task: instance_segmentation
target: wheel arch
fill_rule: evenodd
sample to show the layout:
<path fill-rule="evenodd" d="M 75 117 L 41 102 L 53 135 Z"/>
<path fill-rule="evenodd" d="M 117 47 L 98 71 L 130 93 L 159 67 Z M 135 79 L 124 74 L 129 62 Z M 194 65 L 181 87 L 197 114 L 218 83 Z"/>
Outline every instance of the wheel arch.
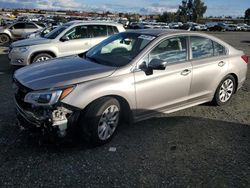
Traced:
<path fill-rule="evenodd" d="M 29 64 L 31 64 L 34 58 L 38 55 L 44 53 L 46 53 L 52 56 L 52 57 L 56 57 L 56 53 L 52 52 L 54 51 L 48 50 L 40 50 L 42 51 L 37 51 L 32 53 L 29 59 Z"/>
<path fill-rule="evenodd" d="M 119 95 L 106 95 L 95 99 L 88 104 L 84 109 L 82 109 L 84 113 L 88 107 L 92 104 L 98 100 L 102 99 L 103 98 L 108 97 L 115 98 L 119 103 L 120 104 L 122 113 L 121 112 L 122 117 L 122 121 L 127 123 L 130 124 L 133 122 L 133 113 L 129 104 L 127 100 L 123 97 Z"/>
<path fill-rule="evenodd" d="M 235 90 L 234 93 L 236 93 L 238 88 L 238 76 L 234 73 L 230 73 L 226 76 L 231 75 L 234 77 L 236 84 Z"/>
<path fill-rule="evenodd" d="M 0 36 L 2 34 L 7 35 L 11 40 L 11 37 L 9 33 L 4 32 L 0 32 Z"/>

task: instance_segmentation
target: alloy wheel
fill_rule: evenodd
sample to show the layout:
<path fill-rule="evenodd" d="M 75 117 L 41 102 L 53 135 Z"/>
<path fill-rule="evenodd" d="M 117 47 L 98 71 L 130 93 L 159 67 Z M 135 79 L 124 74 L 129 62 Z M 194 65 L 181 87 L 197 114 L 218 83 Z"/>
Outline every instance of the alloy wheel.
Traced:
<path fill-rule="evenodd" d="M 231 97 L 233 93 L 234 89 L 234 84 L 232 80 L 230 79 L 226 79 L 223 83 L 220 88 L 219 95 L 219 97 L 220 101 L 224 103 L 228 101 Z"/>
<path fill-rule="evenodd" d="M 99 121 L 98 128 L 98 136 L 101 140 L 105 140 L 109 139 L 112 136 L 116 129 L 119 121 L 119 108 L 115 105 L 111 105 L 105 109 L 102 114 Z"/>
<path fill-rule="evenodd" d="M 49 60 L 50 58 L 46 56 L 42 56 L 38 58 L 37 58 L 35 62 L 39 62 Z"/>
<path fill-rule="evenodd" d="M 6 35 L 0 35 L 0 43 L 4 43 L 4 44 L 9 42 L 9 37 Z"/>

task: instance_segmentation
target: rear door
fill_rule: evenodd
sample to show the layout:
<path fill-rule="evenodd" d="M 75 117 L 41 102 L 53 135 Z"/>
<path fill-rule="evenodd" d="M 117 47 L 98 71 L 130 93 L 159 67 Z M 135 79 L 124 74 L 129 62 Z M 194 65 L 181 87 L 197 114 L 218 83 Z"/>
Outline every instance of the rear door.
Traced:
<path fill-rule="evenodd" d="M 34 23 L 25 23 L 24 34 L 28 34 L 36 31 L 39 29 Z"/>
<path fill-rule="evenodd" d="M 226 50 L 223 46 L 216 42 L 204 37 L 198 36 L 190 36 L 191 56 L 191 61 L 193 68 L 193 75 L 192 82 L 190 90 L 190 100 L 201 100 L 208 99 L 212 97 L 219 83 L 224 76 L 228 66 L 229 60 L 226 54 Z"/>
<path fill-rule="evenodd" d="M 96 45 L 104 40 L 108 37 L 108 33 L 107 26 L 105 25 L 88 25 L 89 33 L 91 37 L 91 45 L 92 47 Z"/>
<path fill-rule="evenodd" d="M 13 26 L 9 28 L 9 29 L 11 33 L 14 38 L 21 38 L 23 36 L 25 29 L 25 23 L 21 22 L 14 24 Z"/>

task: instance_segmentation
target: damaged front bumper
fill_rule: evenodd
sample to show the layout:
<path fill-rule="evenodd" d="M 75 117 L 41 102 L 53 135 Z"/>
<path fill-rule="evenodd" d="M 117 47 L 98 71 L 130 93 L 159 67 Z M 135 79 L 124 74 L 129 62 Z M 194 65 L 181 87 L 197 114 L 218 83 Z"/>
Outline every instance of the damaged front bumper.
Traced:
<path fill-rule="evenodd" d="M 15 101 L 16 103 L 17 118 L 18 124 L 22 129 L 36 130 L 38 129 L 43 130 L 43 132 L 55 133 L 57 136 L 62 137 L 66 136 L 70 129 L 74 129 L 72 128 L 77 124 L 77 120 L 79 116 L 80 110 L 61 104 L 56 106 L 50 107 L 33 107 L 34 111 L 29 110 L 29 111 L 24 109 L 19 105 L 17 101 Z M 36 111 L 40 111 L 37 114 Z"/>

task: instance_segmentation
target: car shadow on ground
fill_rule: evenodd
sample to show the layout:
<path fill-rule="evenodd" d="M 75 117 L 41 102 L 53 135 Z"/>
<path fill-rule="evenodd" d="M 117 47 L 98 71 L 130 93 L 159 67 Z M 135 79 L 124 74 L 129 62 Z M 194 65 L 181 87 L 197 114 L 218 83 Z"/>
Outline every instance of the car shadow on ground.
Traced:
<path fill-rule="evenodd" d="M 250 127 L 247 125 L 217 120 L 195 117 L 175 116 L 173 117 L 164 117 L 154 118 L 130 125 L 123 124 L 119 129 L 117 134 L 110 143 L 100 147 L 90 148 L 84 143 L 75 142 L 67 142 L 56 145 L 52 144 L 48 145 L 39 145 L 25 133 L 16 132 L 16 137 L 9 136 L 7 144 L 0 144 L 0 164 L 1 168 L 0 172 L 4 171 L 5 183 L 11 176 L 14 181 L 23 176 L 19 172 L 24 171 L 30 175 L 24 179 L 24 184 L 35 185 L 33 180 L 40 176 L 43 185 L 48 185 L 55 184 L 54 180 L 60 178 L 64 172 L 67 176 L 60 182 L 55 182 L 58 187 L 68 178 L 73 179 L 77 176 L 85 177 L 79 180 L 83 184 L 88 183 L 92 184 L 99 180 L 93 179 L 85 179 L 91 177 L 103 177 L 102 184 L 109 185 L 111 180 L 115 179 L 119 182 L 124 182 L 122 174 L 128 175 L 132 184 L 147 185 L 159 187 L 164 182 L 168 185 L 194 185 L 205 186 L 217 184 L 219 186 L 231 184 L 240 186 L 247 182 L 245 173 L 249 172 L 250 136 Z M 13 127 L 5 129 L 5 135 L 9 135 L 13 135 Z M 3 133 L 3 127 L 1 127 L 1 136 Z M 107 173 L 110 178 L 106 179 Z M 111 147 L 116 149 L 110 150 Z M 105 171 L 104 175 L 101 170 Z"/>
<path fill-rule="evenodd" d="M 250 41 L 248 40 L 245 40 L 241 41 L 241 43 L 250 43 Z"/>
<path fill-rule="evenodd" d="M 135 144 L 138 138 L 142 139 L 146 142 L 150 142 L 153 140 L 160 143 L 164 138 L 170 141 L 173 137 L 175 141 L 177 135 L 179 142 L 184 143 L 186 138 L 188 140 L 187 145 L 196 145 L 198 140 L 203 141 L 208 144 L 210 143 L 206 141 L 210 136 L 213 137 L 214 141 L 221 142 L 221 146 L 228 144 L 229 138 L 232 143 L 231 144 L 239 139 L 241 141 L 245 139 L 249 141 L 250 129 L 249 125 L 242 124 L 210 119 L 197 117 L 181 116 L 174 116 L 172 117 L 162 117 L 154 118 L 133 124 L 132 125 L 124 124 L 120 125 L 117 135 L 114 138 L 108 145 L 117 145 L 122 147 L 126 145 Z M 17 137 L 10 140 L 18 140 L 17 145 L 22 144 L 20 145 L 26 146 L 32 150 L 32 148 L 48 149 L 52 152 L 56 150 L 60 150 L 64 152 L 66 148 L 72 149 L 77 151 L 80 150 L 90 149 L 93 147 L 85 142 L 85 141 L 75 137 L 71 137 L 57 141 L 53 140 L 43 140 L 45 143 L 41 143 L 38 136 L 32 135 L 25 131 L 21 132 L 19 131 L 18 127 L 11 127 L 16 129 Z M 124 145 L 123 140 L 128 140 Z M 225 140 L 222 139 L 226 139 L 227 143 L 223 143 Z M 174 143 L 178 146 L 178 143 L 172 142 Z M 161 116 L 167 116 L 165 115 L 158 115 Z M 121 141 L 121 136 L 123 138 Z M 250 143 L 249 148 L 250 150 Z"/>

